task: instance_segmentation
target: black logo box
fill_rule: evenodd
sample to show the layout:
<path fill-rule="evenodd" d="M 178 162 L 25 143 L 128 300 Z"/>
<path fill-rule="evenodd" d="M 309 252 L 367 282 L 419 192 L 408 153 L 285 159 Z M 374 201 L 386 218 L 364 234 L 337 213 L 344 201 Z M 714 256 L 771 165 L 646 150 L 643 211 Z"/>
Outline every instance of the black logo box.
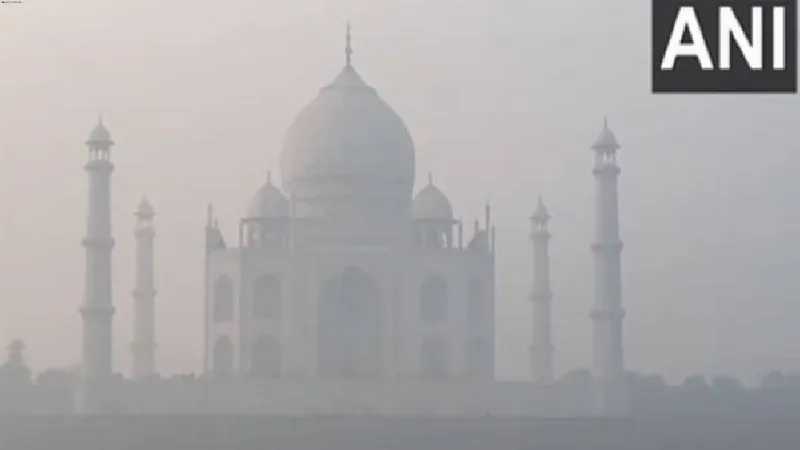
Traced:
<path fill-rule="evenodd" d="M 752 92 L 797 93 L 797 0 L 652 0 L 652 92 L 657 93 L 719 93 Z M 762 6 L 763 42 L 763 70 L 754 70 L 750 68 L 736 43 L 731 41 L 731 70 L 719 70 L 719 9 L 724 6 L 730 6 L 748 37 L 752 38 L 752 6 Z M 714 70 L 703 70 L 695 57 L 678 57 L 672 70 L 662 70 L 661 65 L 679 10 L 683 6 L 693 7 L 701 27 L 706 44 L 714 65 Z M 772 12 L 774 6 L 785 7 L 785 70 L 772 70 L 773 31 Z M 685 32 L 682 42 L 690 42 L 689 32 Z"/>

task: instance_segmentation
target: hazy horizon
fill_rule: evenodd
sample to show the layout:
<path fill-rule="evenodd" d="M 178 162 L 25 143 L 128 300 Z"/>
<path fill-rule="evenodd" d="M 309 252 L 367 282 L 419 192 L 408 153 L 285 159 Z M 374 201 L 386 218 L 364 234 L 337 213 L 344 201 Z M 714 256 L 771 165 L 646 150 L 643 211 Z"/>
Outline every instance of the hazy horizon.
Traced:
<path fill-rule="evenodd" d="M 349 17 L 353 26 L 354 66 L 404 120 L 416 144 L 418 186 L 426 181 L 429 170 L 466 224 L 483 214 L 484 203 L 490 200 L 497 229 L 497 373 L 499 379 L 527 379 L 531 324 L 531 249 L 528 219 L 541 192 L 550 211 L 555 361 L 558 374 L 591 363 L 591 345 L 593 186 L 590 145 L 600 131 L 604 114 L 621 142 L 620 212 L 627 365 L 630 370 L 664 373 L 672 383 L 692 373 L 730 373 L 751 382 L 772 369 L 800 372 L 800 285 L 794 272 L 800 268 L 800 212 L 797 208 L 800 128 L 793 123 L 798 97 L 782 95 L 654 95 L 650 93 L 650 5 L 625 2 L 532 3 L 519 0 L 349 1 L 300 0 L 295 2 L 240 0 L 232 2 L 142 0 L 117 7 L 99 0 L 26 0 L 21 4 L 0 5 L 0 198 L 4 206 L 0 235 L 0 345 L 18 337 L 27 343 L 27 358 L 35 370 L 76 364 L 80 358 L 80 316 L 83 293 L 87 188 L 85 140 L 101 111 L 117 145 L 113 148 L 114 304 L 115 370 L 130 373 L 134 263 L 133 213 L 144 191 L 156 210 L 157 366 L 162 374 L 202 371 L 203 231 L 207 202 L 213 202 L 228 244 L 236 242 L 235 226 L 270 169 L 279 181 L 278 159 L 285 130 L 302 107 L 337 74 L 344 62 L 344 23 Z"/>

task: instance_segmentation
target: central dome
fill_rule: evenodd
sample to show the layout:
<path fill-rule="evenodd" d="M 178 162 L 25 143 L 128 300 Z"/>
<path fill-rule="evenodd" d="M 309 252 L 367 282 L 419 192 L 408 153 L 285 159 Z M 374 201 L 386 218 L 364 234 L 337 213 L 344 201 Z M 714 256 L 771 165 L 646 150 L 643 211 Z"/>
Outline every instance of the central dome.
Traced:
<path fill-rule="evenodd" d="M 414 145 L 403 121 L 380 97 L 375 89 L 366 84 L 351 65 L 347 64 L 331 84 L 321 89 L 317 97 L 301 111 L 287 131 L 281 155 L 282 187 L 300 201 L 323 197 L 385 197 L 404 196 L 407 202 L 411 197 L 414 181 Z"/>

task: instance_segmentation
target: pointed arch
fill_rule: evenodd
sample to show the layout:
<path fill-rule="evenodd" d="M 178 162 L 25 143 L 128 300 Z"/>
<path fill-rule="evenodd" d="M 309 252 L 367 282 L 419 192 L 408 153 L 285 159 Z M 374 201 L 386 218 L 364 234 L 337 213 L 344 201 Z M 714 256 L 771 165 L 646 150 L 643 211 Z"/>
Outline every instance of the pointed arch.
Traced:
<path fill-rule="evenodd" d="M 215 322 L 227 322 L 233 320 L 234 312 L 234 291 L 232 279 L 227 275 L 220 275 L 215 282 L 213 292 L 213 317 Z"/>
<path fill-rule="evenodd" d="M 487 368 L 488 360 L 488 347 L 485 341 L 479 338 L 473 338 L 468 342 L 466 350 L 466 377 L 475 379 L 484 378 L 488 372 Z"/>
<path fill-rule="evenodd" d="M 280 320 L 282 316 L 282 286 L 281 279 L 277 276 L 271 274 L 267 274 L 255 279 L 253 287 L 253 313 L 255 318 L 262 319 Z"/>
<path fill-rule="evenodd" d="M 421 319 L 427 322 L 441 322 L 446 320 L 448 315 L 448 286 L 444 279 L 439 275 L 430 275 L 422 283 L 420 287 L 420 315 Z"/>
<path fill-rule="evenodd" d="M 447 341 L 440 337 L 428 337 L 422 343 L 420 350 L 420 377 L 428 379 L 443 379 L 448 377 L 449 373 L 449 351 Z"/>
<path fill-rule="evenodd" d="M 281 346 L 278 340 L 271 336 L 262 335 L 258 337 L 253 346 L 251 362 L 251 372 L 254 377 L 261 378 L 275 378 L 281 376 L 282 362 L 282 351 Z"/>
<path fill-rule="evenodd" d="M 213 349 L 213 359 L 212 372 L 215 377 L 227 377 L 233 374 L 233 357 L 233 346 L 230 339 L 226 336 L 222 336 L 216 340 Z"/>
<path fill-rule="evenodd" d="M 321 376 L 331 378 L 377 378 L 383 375 L 383 350 L 382 303 L 379 287 L 367 273 L 357 267 L 347 267 L 337 275 L 323 282 L 319 287 L 318 322 L 318 369 Z"/>

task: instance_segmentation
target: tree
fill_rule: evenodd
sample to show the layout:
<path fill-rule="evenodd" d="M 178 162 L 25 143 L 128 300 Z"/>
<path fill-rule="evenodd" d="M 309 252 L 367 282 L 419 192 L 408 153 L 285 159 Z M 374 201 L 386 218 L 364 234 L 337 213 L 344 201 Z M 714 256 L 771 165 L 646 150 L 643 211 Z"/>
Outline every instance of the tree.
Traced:
<path fill-rule="evenodd" d="M 682 384 L 681 388 L 685 391 L 690 392 L 705 392 L 710 390 L 711 388 L 706 379 L 703 375 L 696 374 L 687 377 Z"/>
<path fill-rule="evenodd" d="M 643 374 L 635 372 L 629 372 L 627 378 L 630 389 L 645 391 L 653 393 L 662 391 L 668 387 L 664 380 L 662 375 L 658 374 Z"/>
<path fill-rule="evenodd" d="M 72 389 L 75 382 L 75 373 L 69 369 L 49 368 L 39 373 L 36 378 L 35 382 L 37 386 L 50 389 Z"/>
<path fill-rule="evenodd" d="M 714 390 L 723 394 L 730 394 L 739 392 L 744 390 L 743 383 L 739 380 L 731 376 L 725 375 L 719 375 L 712 378 L 711 386 Z"/>
<path fill-rule="evenodd" d="M 40 411 L 52 414 L 63 414 L 70 413 L 73 409 L 73 404 L 75 391 L 77 380 L 77 371 L 73 369 L 50 368 L 40 372 L 36 378 L 36 385 L 38 393 L 38 407 Z"/>
<path fill-rule="evenodd" d="M 25 344 L 20 340 L 15 338 L 7 347 L 7 359 L 0 367 L 0 411 L 10 413 L 19 413 L 24 411 L 30 407 L 30 403 L 31 371 L 25 362 L 24 355 Z"/>
<path fill-rule="evenodd" d="M 762 383 L 762 388 L 766 389 L 783 387 L 785 382 L 785 378 L 782 372 L 778 371 L 772 371 L 763 378 Z"/>
<path fill-rule="evenodd" d="M 18 339 L 14 339 L 7 347 L 7 360 L 0 367 L 0 385 L 13 388 L 29 386 L 31 383 L 31 371 L 25 361 L 24 354 L 25 346 L 24 342 Z"/>

